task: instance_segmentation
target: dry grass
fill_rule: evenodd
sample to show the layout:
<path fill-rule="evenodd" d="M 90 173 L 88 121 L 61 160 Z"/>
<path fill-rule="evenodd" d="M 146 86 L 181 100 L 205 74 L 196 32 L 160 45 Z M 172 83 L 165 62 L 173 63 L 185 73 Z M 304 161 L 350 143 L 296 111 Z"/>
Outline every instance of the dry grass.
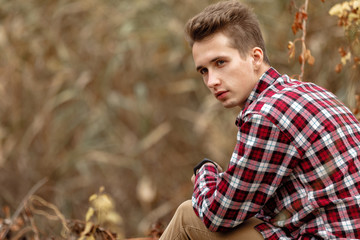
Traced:
<path fill-rule="evenodd" d="M 83 219 L 87 211 L 89 196 L 103 186 L 115 200 L 117 210 L 124 220 L 122 228 L 125 235 L 132 236 L 143 233 L 153 220 L 167 221 L 178 203 L 190 197 L 192 188 L 189 180 L 192 168 L 204 155 L 225 164 L 230 156 L 235 139 L 236 129 L 233 124 L 236 112 L 223 110 L 207 93 L 194 70 L 191 54 L 183 38 L 183 25 L 188 18 L 212 1 L 170 0 L 136 0 L 132 1 L 118 0 L 10 0 L 0 0 L 0 193 L 0 206 L 9 205 L 13 213 L 21 204 L 21 200 L 40 179 L 45 177 L 49 180 L 37 193 L 55 205 L 67 219 Z M 274 66 L 280 70 L 295 74 L 298 65 L 287 62 L 286 50 L 287 40 L 291 38 L 291 14 L 286 10 L 287 6 L 281 1 L 271 8 L 267 7 L 270 3 L 264 0 L 251 3 L 260 11 Z M 309 47 L 317 47 L 313 54 L 320 63 L 307 72 L 306 79 L 327 79 L 319 83 L 345 97 L 343 85 L 339 79 L 347 77 L 346 73 L 333 77 L 330 49 L 336 53 L 337 36 L 332 44 L 318 44 L 330 36 L 324 35 L 322 24 L 328 23 L 327 12 L 317 9 L 322 17 L 319 22 L 309 22 Z M 278 32 L 278 36 L 269 35 L 273 31 Z"/>

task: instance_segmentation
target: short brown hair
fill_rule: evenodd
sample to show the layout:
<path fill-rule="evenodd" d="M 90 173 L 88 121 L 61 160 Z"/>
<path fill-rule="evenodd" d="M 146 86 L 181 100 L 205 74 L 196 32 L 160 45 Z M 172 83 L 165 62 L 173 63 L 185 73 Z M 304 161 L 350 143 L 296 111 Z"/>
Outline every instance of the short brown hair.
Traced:
<path fill-rule="evenodd" d="M 258 19 L 251 9 L 245 5 L 233 0 L 229 1 L 223 1 L 209 6 L 188 21 L 185 28 L 186 38 L 192 48 L 194 43 L 219 32 L 223 33 L 232 40 L 232 46 L 237 49 L 243 58 L 253 47 L 258 47 L 262 49 L 264 53 L 264 61 L 269 64 L 269 61 L 265 49 L 265 45 L 259 25 Z"/>

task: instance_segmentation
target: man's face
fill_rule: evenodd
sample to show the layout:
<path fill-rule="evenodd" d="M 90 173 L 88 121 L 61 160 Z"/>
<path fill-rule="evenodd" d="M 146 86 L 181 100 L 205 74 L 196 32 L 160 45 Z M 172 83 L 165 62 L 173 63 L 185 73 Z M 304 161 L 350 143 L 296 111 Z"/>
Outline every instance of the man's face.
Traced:
<path fill-rule="evenodd" d="M 256 64 L 257 58 L 252 51 L 247 54 L 245 59 L 241 57 L 239 51 L 231 46 L 229 38 L 222 33 L 217 33 L 194 44 L 192 50 L 194 60 L 197 70 L 202 76 L 205 84 L 218 100 L 227 108 L 231 108 L 236 106 L 243 107 L 246 100 L 255 86 L 259 79 L 259 75 Z"/>

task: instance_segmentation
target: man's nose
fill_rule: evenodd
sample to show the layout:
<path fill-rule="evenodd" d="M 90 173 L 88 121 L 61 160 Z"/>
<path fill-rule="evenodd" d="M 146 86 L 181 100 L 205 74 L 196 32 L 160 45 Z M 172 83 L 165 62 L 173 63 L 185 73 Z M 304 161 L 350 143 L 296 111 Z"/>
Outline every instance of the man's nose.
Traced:
<path fill-rule="evenodd" d="M 220 84 L 220 80 L 218 76 L 216 76 L 218 75 L 212 72 L 209 72 L 207 82 L 207 84 L 206 84 L 208 88 L 213 88 L 218 85 Z"/>

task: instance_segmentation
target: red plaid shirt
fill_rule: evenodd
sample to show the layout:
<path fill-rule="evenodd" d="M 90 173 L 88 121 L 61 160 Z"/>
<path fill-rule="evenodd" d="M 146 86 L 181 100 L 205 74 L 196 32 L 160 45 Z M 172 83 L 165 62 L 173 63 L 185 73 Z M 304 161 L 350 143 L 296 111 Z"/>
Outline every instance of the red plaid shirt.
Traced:
<path fill-rule="evenodd" d="M 238 116 L 236 123 L 239 128 L 236 145 L 228 169 L 222 173 L 218 173 L 216 168 L 211 165 L 201 167 L 196 177 L 192 201 L 196 213 L 211 231 L 225 231 L 233 228 L 254 215 L 265 222 L 256 227 L 266 239 L 360 239 L 360 124 L 353 115 L 333 94 L 314 84 L 296 81 L 285 75 L 281 76 L 271 67 L 261 78 L 247 100 L 244 108 Z"/>

